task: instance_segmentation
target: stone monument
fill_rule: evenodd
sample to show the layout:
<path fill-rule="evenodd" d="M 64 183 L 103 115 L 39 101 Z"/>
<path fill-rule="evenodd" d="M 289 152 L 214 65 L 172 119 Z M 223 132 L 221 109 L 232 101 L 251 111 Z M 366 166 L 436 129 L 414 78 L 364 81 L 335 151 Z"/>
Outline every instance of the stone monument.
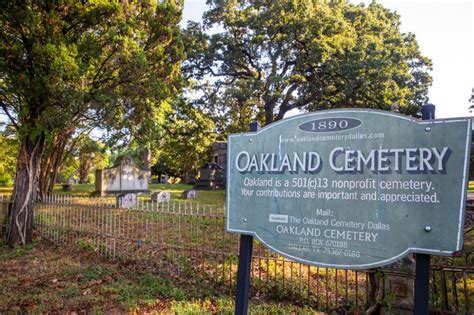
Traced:
<path fill-rule="evenodd" d="M 95 193 L 99 195 L 122 193 L 138 193 L 140 192 L 149 193 L 148 186 L 148 181 L 150 174 L 148 171 L 142 170 L 135 166 L 131 157 L 125 156 L 117 159 L 113 167 L 101 170 L 97 170 L 96 172 Z"/>
<path fill-rule="evenodd" d="M 165 202 L 169 202 L 171 197 L 171 195 L 169 192 L 163 191 L 158 191 L 151 194 L 151 200 L 158 203 Z"/>
<path fill-rule="evenodd" d="M 225 141 L 217 141 L 212 144 L 211 148 L 210 157 L 210 162 L 214 163 L 220 166 L 221 166 L 224 171 L 224 178 L 225 176 L 225 171 L 227 168 L 227 142 Z"/>
<path fill-rule="evenodd" d="M 69 178 L 64 185 L 63 183 L 62 186 L 62 190 L 66 192 L 69 191 L 73 191 L 73 185 L 75 184 L 75 180 L 73 178 Z"/>
<path fill-rule="evenodd" d="M 166 184 L 166 186 L 169 182 L 169 176 L 167 175 L 161 175 L 160 178 L 159 183 L 162 184 Z"/>
<path fill-rule="evenodd" d="M 196 184 L 195 189 L 216 189 L 225 188 L 226 179 L 227 159 L 227 142 L 223 141 L 215 141 L 211 147 L 210 158 L 209 162 L 204 165 L 199 171 L 200 177 Z"/>
<path fill-rule="evenodd" d="M 217 164 L 209 162 L 204 165 L 200 170 L 200 177 L 197 182 L 196 186 L 194 186 L 194 189 L 199 189 L 208 190 L 224 188 L 225 186 L 225 173 L 224 168 Z"/>
<path fill-rule="evenodd" d="M 116 203 L 117 207 L 128 208 L 132 208 L 137 206 L 138 204 L 138 195 L 135 193 L 120 193 L 116 198 Z"/>
<path fill-rule="evenodd" d="M 182 192 L 181 197 L 185 199 L 193 199 L 197 197 L 197 192 L 194 190 L 186 190 Z"/>

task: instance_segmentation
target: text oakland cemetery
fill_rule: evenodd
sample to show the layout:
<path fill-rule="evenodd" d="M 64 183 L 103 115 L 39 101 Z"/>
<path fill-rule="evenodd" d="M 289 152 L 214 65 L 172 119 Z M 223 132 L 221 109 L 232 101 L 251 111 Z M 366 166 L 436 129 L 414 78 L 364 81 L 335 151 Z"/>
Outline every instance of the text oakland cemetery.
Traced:
<path fill-rule="evenodd" d="M 366 170 L 376 173 L 383 172 L 424 172 L 428 171 L 441 173 L 445 172 L 445 161 L 448 157 L 449 147 L 444 147 L 440 150 L 434 148 L 377 149 L 365 154 L 360 150 L 348 150 L 341 147 L 336 147 L 330 152 L 328 162 L 330 168 L 337 173 L 357 172 L 362 173 Z M 294 178 L 290 181 L 272 178 L 265 180 L 255 177 L 244 177 L 244 187 L 277 187 L 308 188 L 315 189 L 332 187 L 330 188 L 361 189 L 398 189 L 424 191 L 416 194 L 381 194 L 380 200 L 390 202 L 396 201 L 423 202 L 437 202 L 436 193 L 432 195 L 426 194 L 433 189 L 432 182 L 412 180 L 400 181 L 381 181 L 377 184 L 375 179 L 367 179 L 358 181 L 342 180 L 331 180 L 319 177 L 311 178 Z M 322 168 L 322 157 L 316 152 L 293 152 L 293 154 L 263 153 L 250 155 L 247 151 L 242 151 L 237 154 L 234 167 L 243 174 L 255 171 L 260 174 L 267 173 L 289 173 L 298 174 L 299 172 L 317 174 Z M 271 189 L 255 191 L 256 196 L 278 197 L 315 198 L 317 194 L 313 192 L 287 191 L 278 191 Z M 327 192 L 319 192 L 316 197 L 330 199 L 355 199 L 359 196 L 357 192 L 348 193 L 344 192 L 333 193 Z M 254 191 L 242 188 L 242 195 L 252 195 Z"/>

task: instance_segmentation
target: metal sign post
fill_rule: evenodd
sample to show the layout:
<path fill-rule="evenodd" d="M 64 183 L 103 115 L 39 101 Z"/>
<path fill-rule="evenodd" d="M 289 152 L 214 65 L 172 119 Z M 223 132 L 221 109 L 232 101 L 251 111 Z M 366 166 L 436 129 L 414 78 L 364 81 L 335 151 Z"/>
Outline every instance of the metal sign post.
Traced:
<path fill-rule="evenodd" d="M 248 299 L 250 283 L 250 272 L 252 255 L 253 245 L 253 236 L 249 235 L 241 234 L 240 238 L 239 259 L 238 269 L 237 276 L 237 287 L 235 313 L 236 315 L 240 315 L 247 314 L 248 310 Z M 256 122 L 252 122 L 250 125 L 250 131 L 255 132 L 260 129 L 260 125 Z M 243 220 L 247 220 L 244 217 Z"/>
<path fill-rule="evenodd" d="M 430 255 L 424 254 L 416 254 L 415 292 L 414 297 L 414 314 L 427 315 L 429 307 L 429 283 L 430 261 Z"/>
<path fill-rule="evenodd" d="M 252 255 L 253 243 L 253 236 L 247 235 L 242 234 L 240 238 L 239 260 L 237 276 L 237 289 L 236 298 L 235 315 L 242 315 L 247 314 L 248 308 L 248 299 L 250 284 L 250 272 Z"/>
<path fill-rule="evenodd" d="M 431 256 L 426 254 L 416 254 L 415 286 L 414 303 L 414 314 L 419 314 L 423 315 L 428 314 L 429 306 L 429 283 L 430 261 Z M 431 104 L 425 104 L 422 109 L 422 120 L 430 120 L 435 119 L 435 106 Z M 428 226 L 424 228 L 426 232 L 430 232 L 431 228 L 432 227 Z"/>

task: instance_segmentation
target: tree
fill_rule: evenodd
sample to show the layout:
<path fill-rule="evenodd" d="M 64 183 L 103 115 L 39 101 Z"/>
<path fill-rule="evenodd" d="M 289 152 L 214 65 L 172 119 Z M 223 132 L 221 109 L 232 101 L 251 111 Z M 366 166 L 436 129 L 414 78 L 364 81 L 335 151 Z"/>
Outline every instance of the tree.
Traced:
<path fill-rule="evenodd" d="M 183 70 L 189 78 L 198 78 L 205 93 L 198 101 L 199 105 L 215 110 L 218 114 L 224 129 L 233 127 L 231 121 L 237 116 L 245 121 L 239 130 L 246 130 L 248 120 L 255 119 L 267 124 L 280 119 L 290 110 L 297 109 L 308 111 L 346 107 L 364 107 L 387 109 L 394 103 L 398 103 L 403 113 L 415 114 L 426 99 L 427 89 L 431 82 L 428 72 L 431 68 L 431 60 L 421 55 L 414 35 L 400 33 L 400 16 L 374 2 L 368 6 L 351 4 L 345 1 L 279 1 L 259 0 L 231 1 L 209 0 L 210 10 L 204 14 L 204 26 L 194 23 L 189 24 L 186 33 L 188 58 L 184 64 Z M 205 32 L 211 29 L 215 34 L 209 35 Z"/>
<path fill-rule="evenodd" d="M 80 136 L 75 136 L 74 138 L 76 128 L 72 127 L 50 133 L 49 141 L 45 145 L 44 152 L 41 161 L 41 169 L 39 173 L 38 184 L 39 193 L 43 196 L 52 193 L 55 185 L 58 179 L 58 177 L 65 163 L 72 160 L 71 154 L 75 148 L 75 147 Z"/>
<path fill-rule="evenodd" d="M 140 123 L 145 121 L 148 113 L 175 94 L 179 90 L 180 61 L 182 57 L 182 47 L 178 24 L 182 8 L 173 1 L 141 1 L 137 3 L 106 1 L 75 1 L 69 0 L 31 1 L 1 1 L 2 12 L 0 16 L 0 106 L 16 128 L 20 144 L 7 243 L 11 246 L 31 242 L 34 205 L 36 200 L 42 157 L 49 146 L 66 131 L 93 121 L 97 125 L 124 126 L 124 121 L 141 117 Z"/>
<path fill-rule="evenodd" d="M 16 160 L 18 153 L 18 140 L 8 133 L 6 129 L 4 132 L 0 133 L 0 186 L 8 186 L 12 185 L 14 179 L 16 167 Z"/>
<path fill-rule="evenodd" d="M 213 120 L 200 110 L 194 107 L 184 99 L 179 99 L 174 104 L 174 110 L 168 114 L 166 119 L 168 123 L 164 126 L 166 131 L 157 149 L 158 165 L 155 165 L 155 170 L 159 172 L 164 170 L 173 171 L 177 175 L 183 176 L 193 169 L 195 170 L 208 161 L 210 147 L 217 137 Z"/>
<path fill-rule="evenodd" d="M 92 139 L 88 136 L 84 136 L 82 140 L 79 148 L 78 149 L 77 157 L 79 164 L 78 172 L 79 178 L 79 183 L 89 183 L 91 179 L 91 171 L 94 169 L 103 169 L 107 167 L 108 161 L 108 155 L 105 146 L 100 142 Z"/>

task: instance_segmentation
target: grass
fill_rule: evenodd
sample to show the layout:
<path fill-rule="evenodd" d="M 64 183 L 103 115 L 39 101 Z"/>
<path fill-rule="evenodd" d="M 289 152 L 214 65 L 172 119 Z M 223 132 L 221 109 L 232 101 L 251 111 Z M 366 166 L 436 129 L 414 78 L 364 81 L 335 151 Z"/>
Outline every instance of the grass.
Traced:
<path fill-rule="evenodd" d="M 197 190 L 197 199 L 192 199 L 195 202 L 222 207 L 225 203 L 226 194 L 225 190 Z M 189 190 L 193 188 L 193 185 L 173 184 L 150 184 L 149 188 L 151 192 L 160 191 L 165 191 L 170 192 L 172 200 L 185 200 L 181 197 L 181 193 L 185 190 Z M 62 195 L 83 196 L 90 196 L 94 191 L 96 187 L 92 184 L 75 184 L 72 191 L 64 192 L 61 185 L 55 185 L 54 194 Z M 11 193 L 14 187 L 0 187 L 0 194 Z M 150 200 L 150 195 L 146 194 L 143 194 L 138 197 L 144 200 Z"/>
<path fill-rule="evenodd" d="M 163 274 L 156 274 L 148 270 L 136 270 L 134 265 L 127 265 L 100 259 L 94 253 L 70 250 L 37 240 L 33 245 L 12 249 L 0 244 L 0 269 L 2 273 L 0 280 L 0 313 L 92 313 L 96 314 L 109 313 L 121 313 L 142 314 L 146 313 L 187 314 L 232 314 L 234 306 L 233 298 L 215 287 L 201 293 L 194 287 L 202 284 L 191 284 L 185 279 L 179 279 Z M 257 297 L 250 302 L 250 314 L 316 314 L 314 309 L 282 303 L 270 302 Z"/>

